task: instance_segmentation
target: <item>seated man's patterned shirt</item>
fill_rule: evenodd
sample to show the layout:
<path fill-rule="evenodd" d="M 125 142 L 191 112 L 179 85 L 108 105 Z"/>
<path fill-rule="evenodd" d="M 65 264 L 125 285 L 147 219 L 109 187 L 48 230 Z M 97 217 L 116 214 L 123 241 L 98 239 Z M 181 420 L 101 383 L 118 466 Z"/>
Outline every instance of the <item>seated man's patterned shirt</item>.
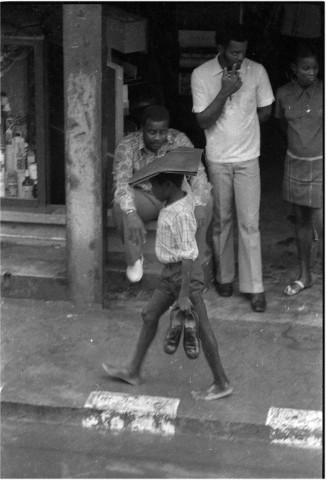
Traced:
<path fill-rule="evenodd" d="M 124 211 L 135 208 L 133 188 L 128 184 L 134 173 L 153 161 L 155 159 L 164 155 L 170 150 L 180 147 L 193 147 L 193 144 L 185 134 L 174 129 L 168 129 L 167 140 L 162 146 L 156 154 L 148 150 L 144 143 L 143 134 L 142 130 L 130 134 L 121 140 L 115 151 L 113 168 L 114 186 L 114 201 Z M 188 180 L 185 178 L 182 188 L 187 192 L 192 192 L 195 205 L 205 205 L 208 203 L 211 187 L 210 183 L 208 182 L 206 173 L 202 163 L 200 163 L 197 175 L 192 177 Z M 149 181 L 136 187 L 146 192 L 151 192 L 151 185 Z"/>

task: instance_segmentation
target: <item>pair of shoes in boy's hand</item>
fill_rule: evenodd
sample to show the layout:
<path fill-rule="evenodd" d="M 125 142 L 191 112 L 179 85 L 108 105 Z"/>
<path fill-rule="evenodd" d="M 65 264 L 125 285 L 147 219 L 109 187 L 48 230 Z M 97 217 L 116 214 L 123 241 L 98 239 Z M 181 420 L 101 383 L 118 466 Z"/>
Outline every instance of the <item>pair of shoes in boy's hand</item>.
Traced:
<path fill-rule="evenodd" d="M 164 349 L 165 353 L 170 354 L 174 354 L 179 344 L 182 330 L 182 325 L 170 325 L 167 331 L 166 336 L 164 342 Z"/>
<path fill-rule="evenodd" d="M 200 344 L 198 336 L 198 331 L 197 326 L 195 327 L 184 327 L 184 338 L 183 340 L 184 348 L 186 355 L 189 359 L 195 359 L 199 357 L 200 351 Z"/>
<path fill-rule="evenodd" d="M 171 324 L 167 331 L 166 337 L 165 337 L 163 349 L 164 349 L 165 353 L 174 354 L 177 349 L 180 342 L 181 334 L 183 328 L 184 332 L 184 337 L 183 342 L 186 355 L 189 359 L 194 359 L 198 358 L 200 351 L 200 344 L 198 336 L 198 330 L 197 326 L 198 322 L 198 315 L 194 312 L 190 313 L 191 319 L 195 321 L 195 327 L 183 327 L 183 321 L 186 315 L 186 314 L 177 308 L 173 308 L 171 312 Z M 175 319 L 181 323 L 176 324 L 173 319 Z"/>
<path fill-rule="evenodd" d="M 177 308 L 172 308 L 170 315 L 170 325 L 167 331 L 163 347 L 165 353 L 170 354 L 174 354 L 178 347 L 180 340 L 182 331 L 182 327 L 184 319 L 184 312 Z"/>
<path fill-rule="evenodd" d="M 184 327 L 184 338 L 183 342 L 186 355 L 189 359 L 195 359 L 199 357 L 200 351 L 200 345 L 198 337 L 198 333 L 197 328 L 189 327 Z M 182 325 L 178 325 L 174 326 L 169 326 L 164 342 L 164 349 L 165 353 L 170 354 L 174 354 L 180 342 L 181 335 L 182 329 Z"/>

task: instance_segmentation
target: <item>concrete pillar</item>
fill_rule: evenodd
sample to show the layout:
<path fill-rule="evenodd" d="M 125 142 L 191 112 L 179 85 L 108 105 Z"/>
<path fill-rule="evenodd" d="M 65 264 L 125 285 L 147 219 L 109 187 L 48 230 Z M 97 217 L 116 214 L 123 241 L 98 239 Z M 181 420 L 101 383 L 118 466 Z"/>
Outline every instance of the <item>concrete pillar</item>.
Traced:
<path fill-rule="evenodd" d="M 103 52 L 102 4 L 71 3 L 63 5 L 64 76 L 65 98 L 65 142 L 67 245 L 67 267 L 71 301 L 79 304 L 102 303 L 103 289 L 104 223 L 102 145 L 102 74 L 104 58 Z"/>

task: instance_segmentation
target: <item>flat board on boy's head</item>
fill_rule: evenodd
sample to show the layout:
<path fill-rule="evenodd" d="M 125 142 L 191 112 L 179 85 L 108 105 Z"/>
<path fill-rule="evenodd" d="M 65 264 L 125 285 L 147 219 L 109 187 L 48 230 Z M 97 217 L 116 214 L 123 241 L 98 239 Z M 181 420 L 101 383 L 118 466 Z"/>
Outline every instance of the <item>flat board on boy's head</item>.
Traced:
<path fill-rule="evenodd" d="M 135 185 L 146 182 L 160 173 L 173 173 L 187 175 L 196 175 L 203 151 L 202 149 L 199 149 L 187 147 L 180 147 L 169 151 L 164 155 L 155 159 L 155 160 L 136 172 L 135 173 L 129 182 L 130 185 Z"/>

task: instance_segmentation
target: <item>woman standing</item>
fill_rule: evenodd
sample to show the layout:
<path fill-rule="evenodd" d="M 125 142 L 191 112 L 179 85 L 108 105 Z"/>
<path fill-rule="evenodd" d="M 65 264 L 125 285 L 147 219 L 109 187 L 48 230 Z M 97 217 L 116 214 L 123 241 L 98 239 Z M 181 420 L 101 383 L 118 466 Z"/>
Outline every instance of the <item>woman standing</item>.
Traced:
<path fill-rule="evenodd" d="M 296 235 L 299 265 L 299 274 L 297 280 L 287 286 L 283 292 L 287 295 L 297 295 L 301 290 L 312 286 L 311 261 L 311 253 L 313 238 L 313 224 L 317 231 L 321 243 L 322 240 L 323 175 L 323 83 L 317 77 L 319 69 L 317 54 L 311 45 L 300 43 L 297 48 L 291 67 L 294 79 L 277 90 L 275 116 L 280 119 L 286 129 L 288 149 L 286 154 L 283 184 L 283 199 L 293 204 L 296 221 Z"/>

